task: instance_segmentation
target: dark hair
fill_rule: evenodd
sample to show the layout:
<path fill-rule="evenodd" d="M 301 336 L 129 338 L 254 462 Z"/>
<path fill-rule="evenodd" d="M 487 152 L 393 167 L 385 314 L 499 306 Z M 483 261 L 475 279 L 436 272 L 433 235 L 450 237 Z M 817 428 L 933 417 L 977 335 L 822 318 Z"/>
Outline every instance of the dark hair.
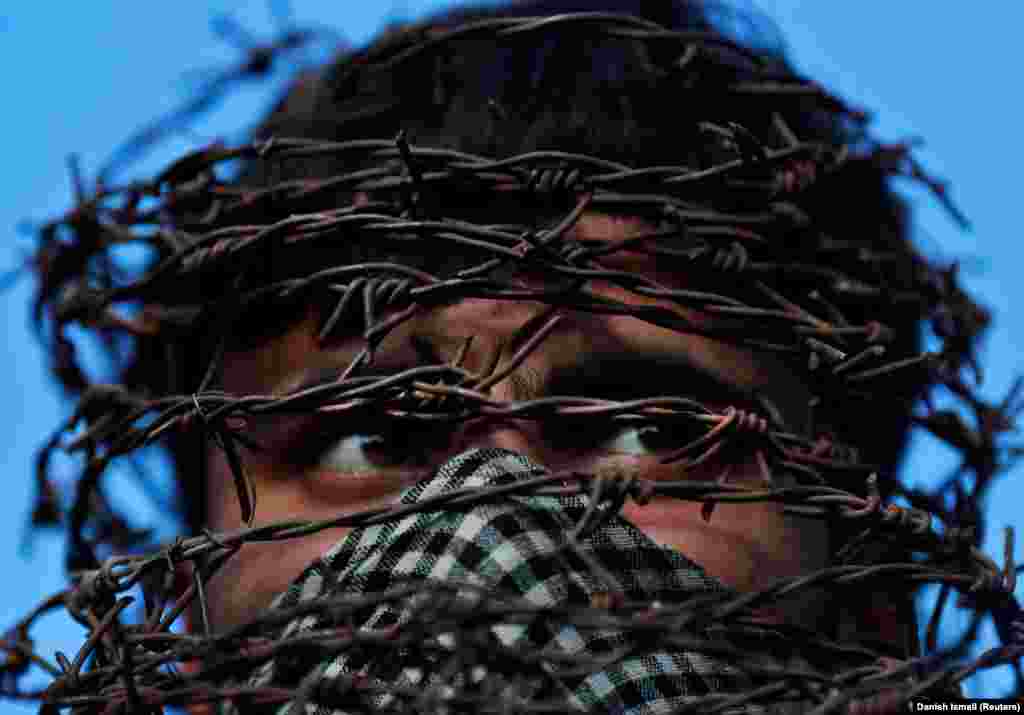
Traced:
<path fill-rule="evenodd" d="M 343 54 L 321 70 L 301 76 L 259 129 L 258 136 L 338 140 L 393 137 L 403 129 L 411 143 L 502 158 L 543 148 L 587 154 L 633 166 L 676 164 L 699 167 L 721 161 L 719 144 L 709 141 L 701 123 L 738 123 L 767 145 L 784 145 L 777 117 L 801 140 L 852 144 L 864 138 L 856 116 L 827 95 L 765 98 L 728 90 L 767 65 L 776 79 L 796 78 L 767 19 L 748 16 L 748 38 L 728 38 L 713 25 L 714 4 L 690 0 L 665 0 L 661 2 L 536 0 L 491 7 L 462 7 L 411 25 L 390 27 L 365 49 Z M 550 16 L 579 11 L 630 14 L 672 30 L 720 33 L 722 48 L 690 58 L 686 74 L 673 72 L 672 51 L 618 38 L 560 37 L 558 43 L 513 38 L 498 46 L 491 35 L 421 57 L 388 72 L 364 70 L 369 61 L 382 62 L 434 34 L 464 23 L 514 16 Z M 791 235 L 795 253 L 809 236 L 827 236 L 837 247 L 848 246 L 899 255 L 910 273 L 915 268 L 907 242 L 908 210 L 888 186 L 884 168 L 866 160 L 850 161 L 792 198 L 795 209 L 806 214 L 807 236 Z M 883 494 L 889 495 L 906 441 L 912 395 L 902 395 L 897 406 L 867 420 L 846 403 L 841 416 L 828 420 L 844 440 L 861 449 L 864 459 L 883 466 L 880 478 Z M 296 160 L 252 163 L 241 172 L 239 184 L 256 188 L 296 179 L 321 179 L 360 168 L 337 158 L 308 157 Z M 203 452 L 192 436 L 177 433 L 170 438 L 190 530 L 202 527 L 205 505 Z M 919 351 L 919 306 L 896 307 L 882 297 L 862 315 L 849 314 L 866 322 L 882 311 L 896 338 L 889 355 L 913 355 Z M 179 343 L 180 391 L 193 391 L 211 355 L 208 339 Z M 163 349 L 141 347 L 126 377 L 129 385 L 152 385 L 154 368 L 165 369 Z M 305 209 L 312 211 L 348 204 L 352 194 L 330 190 L 309 193 Z M 462 195 L 461 212 L 492 211 L 493 195 Z M 264 223 L 280 219 L 270 196 L 257 207 Z M 258 340 L 267 327 L 262 321 L 237 331 Z M 374 260 L 372 247 L 347 257 L 352 261 Z M 467 264 L 452 262 L 440 272 L 443 276 Z M 828 418 L 828 404 L 818 413 Z"/>
<path fill-rule="evenodd" d="M 827 252 L 829 264 L 817 273 L 835 270 L 851 285 L 851 300 L 830 296 L 854 325 L 866 325 L 883 315 L 895 338 L 887 345 L 889 358 L 913 357 L 920 350 L 921 300 L 896 301 L 893 296 L 921 293 L 923 266 L 907 240 L 908 209 L 886 183 L 894 170 L 866 133 L 861 116 L 796 75 L 769 20 L 747 12 L 739 38 L 715 26 L 723 5 L 707 0 L 533 0 L 491 7 L 460 7 L 416 23 L 389 27 L 368 47 L 344 53 L 320 69 L 302 74 L 257 131 L 257 136 L 322 140 L 392 139 L 402 131 L 411 144 L 502 158 L 541 149 L 595 156 L 630 167 L 674 165 L 702 169 L 733 158 L 743 137 L 761 148 L 778 149 L 799 143 L 867 148 L 815 177 L 796 176 L 777 202 L 779 223 L 770 226 L 778 275 L 799 288 L 804 276 L 790 267 Z M 120 362 L 120 395 L 186 395 L 197 391 L 218 347 L 221 321 L 207 319 L 228 296 L 216 268 L 181 272 L 173 278 L 173 294 L 187 297 L 159 314 L 160 331 L 133 330 L 128 351 L 122 335 L 99 320 L 90 322 Z M 226 212 L 209 205 L 189 206 L 188 191 L 168 195 L 158 220 L 180 227 L 200 226 L 203 233 L 227 226 L 267 224 L 297 212 L 313 212 L 350 204 L 355 196 L 328 180 L 364 167 L 348 155 L 323 154 L 301 158 L 247 161 L 233 181 L 236 200 Z M 47 227 L 38 259 L 42 279 L 34 310 L 39 324 L 48 308 L 57 328 L 50 348 L 57 377 L 70 393 L 82 394 L 91 384 L 74 360 L 74 346 L 62 329 L 79 315 L 65 304 L 93 263 L 104 233 L 98 217 L 79 210 Z M 891 495 L 910 420 L 910 407 L 922 385 L 916 383 L 907 391 L 872 397 L 872 403 L 823 404 L 817 413 L 841 441 L 859 448 L 864 462 L 882 465 L 879 482 L 883 496 Z M 701 42 L 681 51 L 677 36 L 663 42 L 610 33 L 587 32 L 578 19 L 562 28 L 556 42 L 543 33 L 472 33 L 464 28 L 500 18 L 553 16 L 579 12 L 632 15 L 639 28 L 701 33 Z M 459 185 L 455 191 L 425 187 L 419 201 L 448 215 L 489 224 L 500 213 L 531 216 L 538 225 L 567 213 L 551 195 L 516 196 L 513 206 L 497 192 Z M 393 245 L 338 241 L 325 256 L 324 243 L 302 242 L 246 272 L 246 278 L 262 286 L 316 260 L 340 264 L 393 259 Z M 203 527 L 206 512 L 204 444 L 196 429 L 164 431 L 174 464 L 184 520 L 193 534 Z M 273 316 L 254 309 L 233 324 L 233 341 L 255 344 L 280 332 L 306 305 L 298 296 L 291 307 L 277 296 Z M 442 277 L 491 257 L 467 248 L 463 254 L 401 256 L 397 262 L 429 265 L 431 272 Z M 752 198 L 734 185 L 697 186 L 695 200 L 743 206 Z M 48 483 L 41 476 L 35 523 L 55 523 Z M 181 253 L 174 237 L 153 243 L 160 261 Z M 275 202 L 277 187 L 286 182 L 306 182 L 285 201 Z M 107 509 L 98 489 L 74 509 Z M 763 91 L 772 82 L 800 88 L 797 92 Z M 752 185 L 753 201 L 765 205 L 765 189 Z M 696 286 L 725 274 L 707 272 L 710 277 L 692 276 Z M 78 243 L 63 242 L 57 232 L 70 229 Z M 39 473 L 45 476 L 47 456 L 57 442 L 44 449 Z M 812 292 L 821 276 L 809 274 L 805 292 Z M 428 42 L 457 31 L 459 41 Z M 123 210 L 132 224 L 137 206 L 131 203 Z M 413 47 L 418 54 L 412 61 L 401 61 Z M 871 295 L 859 287 L 884 286 Z M 205 202 L 219 195 L 205 190 Z"/>

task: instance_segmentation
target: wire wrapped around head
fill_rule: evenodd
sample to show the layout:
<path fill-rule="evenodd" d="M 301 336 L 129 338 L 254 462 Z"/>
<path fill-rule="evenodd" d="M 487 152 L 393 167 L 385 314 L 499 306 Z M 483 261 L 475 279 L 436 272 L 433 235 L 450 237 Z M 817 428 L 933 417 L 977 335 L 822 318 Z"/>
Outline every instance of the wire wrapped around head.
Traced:
<path fill-rule="evenodd" d="M 187 154 L 150 181 L 100 187 L 42 230 L 34 267 L 40 282 L 34 311 L 60 381 L 79 398 L 78 408 L 40 452 L 35 525 L 66 525 L 72 587 L 19 622 L 8 673 L 25 664 L 29 626 L 42 611 L 64 604 L 92 633 L 76 659 L 53 667 L 47 707 L 99 708 L 99 696 L 136 709 L 217 696 L 219 666 L 187 682 L 154 668 L 159 653 L 177 660 L 237 652 L 233 667 L 256 666 L 281 646 L 260 637 L 259 623 L 223 639 L 174 636 L 169 625 L 203 590 L 204 581 L 248 540 L 296 537 L 337 525 L 368 526 L 383 518 L 372 514 L 251 529 L 228 535 L 203 532 L 199 445 L 224 451 L 234 475 L 243 515 L 249 522 L 258 503 L 240 453 L 254 446 L 245 426 L 254 417 L 321 408 L 454 422 L 481 416 L 558 420 L 580 404 L 504 404 L 488 397 L 496 365 L 478 375 L 456 364 L 427 365 L 382 379 L 357 374 L 381 340 L 405 320 L 468 296 L 539 301 L 558 309 L 623 315 L 775 355 L 813 387 L 812 431 L 795 434 L 767 403 L 763 412 L 682 409 L 671 396 L 622 405 L 595 400 L 583 418 L 597 422 L 627 415 L 692 421 L 701 434 L 670 457 L 695 463 L 754 445 L 766 482 L 754 499 L 783 502 L 791 512 L 826 517 L 837 536 L 834 565 L 813 576 L 719 604 L 700 616 L 730 632 L 746 608 L 817 582 L 905 605 L 918 584 L 933 581 L 966 592 L 978 616 L 953 652 L 923 659 L 915 641 L 896 654 L 853 643 L 847 653 L 862 664 L 831 680 L 789 673 L 738 703 L 768 703 L 793 687 L 828 713 L 914 674 L 904 697 L 954 684 L 976 666 L 947 665 L 971 641 L 984 614 L 997 613 L 1009 643 L 988 660 L 1016 660 L 1013 545 L 1002 568 L 981 553 L 983 492 L 1013 457 L 1001 441 L 1018 411 L 1016 390 L 997 406 L 983 402 L 963 374 L 977 367 L 973 350 L 990 317 L 961 287 L 954 267 L 935 265 L 906 240 L 907 212 L 885 185 L 889 176 L 911 176 L 936 188 L 906 147 L 881 144 L 869 135 L 864 115 L 792 72 L 778 55 L 751 50 L 694 19 L 682 30 L 625 14 L 584 12 L 549 16 L 459 16 L 407 28 L 303 78 L 254 141 L 236 146 L 215 145 Z M 313 311 L 321 344 L 355 333 L 366 341 L 350 375 L 328 387 L 282 397 L 230 395 L 215 382 L 226 349 L 263 343 Z M 172 445 L 192 508 L 192 536 L 148 554 L 113 556 L 139 547 L 145 537 L 109 504 L 101 478 L 112 462 L 161 439 Z M 656 484 L 641 477 L 562 474 L 530 482 L 535 494 L 577 492 L 610 509 L 587 513 L 576 534 L 582 538 L 625 502 L 660 495 L 702 501 L 709 519 L 716 503 L 752 501 L 743 488 L 726 483 Z M 908 490 L 897 481 L 898 455 L 911 422 L 961 450 L 965 466 L 945 491 L 960 494 L 955 512 L 944 506 L 943 495 Z M 583 211 L 636 216 L 656 226 L 654 234 L 623 246 L 591 245 L 568 237 Z M 600 257 L 628 249 L 695 276 L 692 286 L 677 291 L 601 266 Z M 591 280 L 602 280 L 642 296 L 663 298 L 724 319 L 714 327 L 692 325 L 657 307 L 608 303 L 585 289 Z M 98 384 L 81 368 L 69 328 L 92 330 L 120 361 L 120 385 Z M 85 456 L 69 512 L 62 514 L 46 464 L 56 448 Z M 942 386 L 980 417 L 976 425 L 916 403 Z M 125 242 L 147 246 L 152 260 L 133 273 L 119 263 L 115 248 Z M 142 624 L 122 623 L 126 591 L 139 584 L 146 594 Z M 165 576 L 186 561 L 195 564 L 193 584 L 179 594 Z M 558 288 L 529 290 L 508 278 L 527 268 Z M 931 322 L 942 348 L 920 354 L 919 326 Z M 244 694 L 253 701 L 282 702 L 295 694 L 269 688 Z M 495 489 L 459 495 L 461 506 L 500 498 Z M 652 611 L 618 613 L 617 627 L 637 627 Z M 546 330 L 540 324 L 518 343 L 534 349 Z M 836 637 L 855 642 L 858 624 L 847 621 Z M 230 178 L 222 167 L 241 159 L 242 176 Z"/>

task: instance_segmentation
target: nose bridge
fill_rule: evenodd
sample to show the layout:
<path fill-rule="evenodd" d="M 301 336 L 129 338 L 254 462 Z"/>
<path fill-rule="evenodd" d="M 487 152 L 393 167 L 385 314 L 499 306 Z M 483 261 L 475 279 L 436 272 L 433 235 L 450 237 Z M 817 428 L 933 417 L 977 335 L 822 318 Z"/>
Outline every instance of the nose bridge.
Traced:
<path fill-rule="evenodd" d="M 459 453 L 475 447 L 496 447 L 513 451 L 542 464 L 545 456 L 538 423 L 530 419 L 517 419 L 489 415 L 485 415 L 462 422 L 456 429 L 452 441 L 453 453 Z M 506 403 L 513 402 L 511 379 L 507 378 L 489 388 L 489 394 L 492 399 Z"/>
<path fill-rule="evenodd" d="M 507 343 L 508 338 L 536 315 L 539 309 L 518 301 L 482 300 L 473 299 L 446 309 L 445 319 L 425 331 L 450 361 L 465 348 L 460 364 L 464 369 L 482 376 L 502 370 L 510 358 Z M 543 465 L 552 455 L 547 453 L 538 422 L 532 419 L 516 419 L 493 416 L 479 416 L 458 424 L 452 431 L 445 451 L 451 456 L 473 448 L 495 447 L 513 451 Z M 535 356 L 529 356 L 513 373 L 488 388 L 487 396 L 494 401 L 508 405 L 518 400 L 529 399 L 517 385 L 522 379 L 522 372 Z M 473 337 L 468 345 L 463 335 Z M 456 335 L 452 334 L 452 325 L 457 326 Z"/>
<path fill-rule="evenodd" d="M 496 447 L 513 451 L 543 465 L 547 456 L 542 442 L 539 438 L 537 425 L 530 420 L 503 418 L 485 416 L 462 423 L 456 430 L 453 441 L 453 453 L 459 453 L 474 448 Z"/>

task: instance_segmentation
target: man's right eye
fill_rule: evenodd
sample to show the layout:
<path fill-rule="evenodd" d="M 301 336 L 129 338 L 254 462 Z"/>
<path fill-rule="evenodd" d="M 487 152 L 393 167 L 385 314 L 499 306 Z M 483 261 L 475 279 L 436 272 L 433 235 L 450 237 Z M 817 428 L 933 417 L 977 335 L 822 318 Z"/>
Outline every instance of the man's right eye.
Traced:
<path fill-rule="evenodd" d="M 359 472 L 381 467 L 390 467 L 399 466 L 406 461 L 400 447 L 381 434 L 356 434 L 340 436 L 334 444 L 329 446 L 320 453 L 316 467 L 341 472 Z"/>
<path fill-rule="evenodd" d="M 428 464 L 432 454 L 445 447 L 447 443 L 442 433 L 437 430 L 429 430 L 413 425 L 397 425 L 359 432 L 324 434 L 317 436 L 307 454 L 315 455 L 313 462 L 317 468 L 344 473 L 362 472 L 375 470 L 392 469 L 412 464 L 423 466 Z"/>

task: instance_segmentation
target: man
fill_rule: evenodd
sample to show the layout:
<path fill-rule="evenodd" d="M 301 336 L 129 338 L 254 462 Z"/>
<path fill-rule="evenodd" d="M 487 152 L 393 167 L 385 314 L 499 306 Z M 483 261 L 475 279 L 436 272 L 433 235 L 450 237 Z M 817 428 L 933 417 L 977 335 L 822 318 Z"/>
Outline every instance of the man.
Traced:
<path fill-rule="evenodd" d="M 522 368 L 491 388 L 494 400 L 522 400 L 560 393 L 549 381 L 554 373 L 586 373 L 588 384 L 579 381 L 571 388 L 586 396 L 617 398 L 656 396 L 665 386 L 660 377 L 640 385 L 633 370 L 643 369 L 645 359 L 654 367 L 685 363 L 707 371 L 743 392 L 759 391 L 783 409 L 785 420 L 803 434 L 811 391 L 771 355 L 759 355 L 698 335 L 679 335 L 637 319 L 571 314 Z M 731 585 L 744 590 L 824 566 L 827 547 L 822 523 L 781 516 L 778 506 L 720 506 L 711 525 L 699 517 L 700 505 L 680 505 L 662 522 L 649 507 L 630 515 L 648 523 L 660 541 L 692 544 L 704 555 L 704 565 Z M 336 514 L 339 508 L 364 509 L 391 499 L 413 479 L 396 469 L 386 478 L 367 463 L 358 439 L 341 440 L 334 459 L 355 460 L 353 466 L 333 471 L 355 473 L 359 479 L 338 479 L 326 462 L 310 460 L 309 472 L 327 472 L 307 479 L 284 479 L 284 473 L 294 473 L 294 465 L 253 457 L 253 477 L 260 501 L 259 522 L 299 513 L 314 518 Z M 439 356 L 451 360 L 467 338 L 474 338 L 465 363 L 469 370 L 479 370 L 515 329 L 540 314 L 543 306 L 518 302 L 470 299 L 389 333 L 376 352 L 375 367 L 383 373 L 416 366 L 422 356 L 413 351 L 413 336 L 431 345 Z M 351 363 L 364 345 L 356 335 L 325 350 L 318 347 L 312 316 L 282 337 L 256 349 L 228 352 L 222 387 L 233 394 L 286 394 L 322 371 L 339 370 Z M 588 468 L 600 457 L 622 453 L 624 462 L 640 461 L 649 469 L 658 451 L 637 444 L 633 430 L 607 436 L 605 449 L 595 449 L 591 438 L 570 433 L 545 437 L 525 424 L 464 426 L 427 458 L 431 466 L 471 446 L 495 445 L 521 452 L 551 468 Z M 338 535 L 327 532 L 318 540 L 253 548 L 225 570 L 226 591 L 212 599 L 214 620 L 236 625 L 259 610 Z M 318 112 L 343 98 L 324 99 L 331 76 L 301 84 L 270 121 L 273 133 L 285 136 L 355 138 L 358 134 L 335 128 Z M 225 459 L 215 454 L 208 483 L 206 523 L 217 530 L 238 527 L 241 518 Z M 619 241 L 653 230 L 650 222 L 594 211 L 585 213 L 568 237 L 577 241 Z M 662 269 L 649 256 L 613 254 L 600 260 L 608 268 L 640 272 L 666 286 L 683 289 L 694 284 L 694 278 Z M 570 2 L 508 6 L 478 17 L 556 14 L 584 9 Z M 695 319 L 694 311 L 680 311 L 668 301 L 644 298 L 596 281 L 598 293 L 632 304 L 660 305 Z M 668 3 L 664 8 L 694 15 L 687 20 L 699 28 L 699 7 Z M 760 479 L 753 457 L 735 478 L 753 483 Z M 299 176 L 317 175 L 318 168 L 293 162 L 289 164 Z M 269 563 L 276 564 L 272 578 L 243 578 L 241 568 L 270 576 Z M 449 141 L 475 145 L 478 137 L 453 133 Z M 750 543 L 749 532 L 760 531 L 767 544 Z M 518 133 L 508 129 L 508 136 L 494 141 L 522 142 Z M 627 11 L 627 7 L 601 6 L 601 12 Z M 329 73 L 340 76 L 347 63 L 343 61 Z M 442 22 L 475 17 L 458 13 Z M 630 358 L 627 364 L 617 367 L 615 358 Z M 356 203 L 370 201 L 366 194 L 355 196 Z M 705 387 L 686 385 L 691 392 Z"/>
<path fill-rule="evenodd" d="M 458 424 L 448 433 L 383 425 L 380 432 L 356 430 L 350 422 L 312 428 L 313 440 L 294 439 L 265 455 L 247 455 L 249 471 L 258 498 L 256 524 L 298 517 L 316 520 L 388 505 L 451 458 L 474 448 L 498 447 L 522 455 L 547 469 L 592 472 L 609 465 L 635 469 L 647 479 L 715 479 L 722 471 L 721 463 L 688 469 L 658 463 L 679 441 L 644 439 L 636 426 L 597 432 L 588 424 L 551 428 L 533 421 L 479 419 Z M 622 400 L 670 394 L 708 395 L 720 410 L 736 402 L 708 388 L 713 377 L 738 393 L 766 397 L 796 434 L 806 434 L 811 387 L 774 355 L 654 325 L 633 317 L 566 311 L 560 324 L 516 370 L 490 388 L 489 399 L 510 403 L 563 395 Z M 454 91 L 438 130 L 425 118 L 410 132 L 418 146 L 438 145 L 500 158 L 525 151 L 532 131 L 536 147 L 587 153 L 644 167 L 645 132 L 644 95 L 625 78 L 617 86 L 614 72 L 637 72 L 638 56 L 617 57 L 610 43 L 587 58 L 580 47 L 540 46 L 538 64 L 572 63 L 560 71 L 607 93 L 589 107 L 581 89 L 571 99 L 529 112 L 514 83 L 527 81 L 512 59 L 499 65 L 506 74 L 497 78 L 468 59 L 448 72 L 466 85 Z M 710 520 L 702 517 L 702 505 L 664 498 L 643 506 L 627 501 L 621 515 L 656 543 L 681 551 L 724 585 L 747 593 L 824 568 L 829 562 L 829 536 L 823 521 L 784 513 L 780 503 L 719 504 Z M 509 336 L 544 313 L 543 303 L 469 298 L 401 324 L 376 347 L 372 374 L 395 374 L 423 363 L 422 345 L 442 362 L 450 362 L 472 338 L 462 366 L 475 373 L 500 353 L 499 370 L 512 353 L 501 349 Z M 226 353 L 221 388 L 234 395 L 283 395 L 338 374 L 354 362 L 365 344 L 358 332 L 323 349 L 316 336 L 323 319 L 310 312 L 305 320 L 262 346 Z M 215 576 L 209 591 L 209 618 L 216 630 L 238 626 L 258 616 L 309 564 L 339 542 L 339 531 L 331 529 L 303 539 L 247 545 Z M 377 126 L 366 132 L 359 122 L 331 121 L 356 100 L 371 106 L 405 90 L 402 77 L 367 80 L 384 83 L 386 90 L 363 97 L 361 88 L 340 87 L 347 70 L 358 71 L 359 58 L 346 58 L 317 77 L 305 81 L 271 119 L 266 134 L 340 140 L 382 135 Z M 213 452 L 208 464 L 206 524 L 220 533 L 243 525 L 229 464 L 222 452 Z M 807 590 L 760 613 L 766 622 L 796 624 L 818 632 L 836 632 L 836 608 L 820 591 Z M 566 237 L 569 241 L 606 243 L 625 240 L 659 228 L 649 221 L 593 209 L 585 212 Z M 603 268 L 643 275 L 668 288 L 684 290 L 707 284 L 650 256 L 614 252 L 596 260 Z M 450 24 L 506 15 L 545 15 L 584 10 L 636 12 L 635 7 L 586 7 L 563 3 L 532 3 L 476 14 L 457 13 L 434 24 L 436 32 Z M 648 298 L 599 279 L 589 284 L 595 294 L 632 305 L 660 306 L 699 324 L 725 322 L 665 299 Z M 645 6 L 646 18 L 669 27 L 707 29 L 697 5 Z M 241 181 L 252 184 L 341 173 L 292 160 L 284 167 L 268 161 L 271 177 L 260 176 L 261 167 Z M 764 478 L 756 452 L 750 451 L 732 466 L 731 483 L 762 487 Z M 538 208 L 519 203 L 495 208 L 489 222 L 539 222 Z M 895 200 L 869 184 L 878 208 L 889 222 L 901 220 Z M 481 214 L 469 199 L 462 205 L 443 204 L 439 211 L 472 220 Z M 683 140 L 670 150 L 690 157 L 712 149 L 706 138 L 703 146 Z M 898 650 L 906 647 L 905 630 L 875 634 Z M 615 91 L 637 101 L 637 108 L 607 107 Z M 537 82 L 558 97 L 557 75 Z M 470 45 L 463 57 L 487 57 L 488 50 Z M 544 126 L 566 115 L 573 129 Z M 378 198 L 363 192 L 353 197 L 356 206 Z M 407 127 L 409 112 L 394 114 Z M 444 61 L 461 62 L 455 49 Z M 699 115 L 694 109 L 679 108 L 682 115 Z M 486 116 L 488 98 L 496 118 Z M 520 279 L 523 287 L 543 284 Z"/>
<path fill-rule="evenodd" d="M 546 474 L 620 474 L 657 482 L 718 481 L 724 489 L 798 487 L 840 473 L 844 489 L 870 496 L 865 465 L 877 465 L 882 496 L 891 494 L 912 402 L 924 384 L 919 379 L 867 394 L 837 379 L 916 352 L 925 307 L 900 297 L 921 287 L 921 264 L 905 240 L 906 210 L 884 185 L 889 168 L 874 153 L 846 160 L 843 147 L 867 142 L 856 114 L 794 76 L 778 53 L 737 46 L 714 31 L 701 2 L 583 3 L 540 0 L 496 8 L 458 10 L 409 28 L 395 28 L 374 44 L 300 80 L 261 131 L 270 141 L 228 192 L 230 208 L 184 198 L 164 217 L 182 230 L 275 223 L 299 214 L 320 216 L 321 224 L 252 258 L 240 251 L 231 263 L 213 248 L 194 259 L 213 267 L 175 287 L 217 297 L 226 312 L 185 338 L 150 342 L 144 330 L 126 384 L 191 397 L 209 447 L 198 454 L 190 432 L 171 437 L 192 527 L 222 534 L 288 520 L 314 521 L 405 505 L 457 488 L 504 485 Z M 246 544 L 221 566 L 188 614 L 192 632 L 229 633 L 312 596 L 371 592 L 366 583 L 398 584 L 381 564 L 397 573 L 415 541 L 445 539 L 404 574 L 441 582 L 456 575 L 545 607 L 578 602 L 605 603 L 618 586 L 627 599 L 677 599 L 754 592 L 825 569 L 857 529 L 829 523 L 823 510 L 784 509 L 781 500 L 707 504 L 633 491 L 603 523 L 576 532 L 567 513 L 583 519 L 601 499 L 539 497 L 451 512 L 442 523 L 414 514 L 395 524 L 323 529 L 305 537 Z M 614 634 L 603 645 L 574 630 L 583 645 L 559 645 L 574 656 L 623 646 L 631 655 L 585 677 L 561 677 L 575 706 L 596 711 L 665 712 L 696 696 L 749 691 L 757 680 L 724 657 L 693 653 L 657 667 L 675 651 Z M 311 417 L 311 408 L 248 413 L 241 448 L 211 414 L 228 399 L 284 400 L 361 378 L 380 380 L 425 366 L 456 365 L 473 416 L 430 423 L 371 409 L 355 397 Z M 841 638 L 853 636 L 897 658 L 917 655 L 912 603 L 903 585 L 892 596 L 874 584 L 841 601 L 833 589 L 805 587 L 747 612 L 754 623 Z M 467 239 L 520 235 L 492 277 L 505 280 L 506 294 L 485 284 L 411 312 L 392 283 L 394 306 L 370 306 L 380 284 L 347 285 L 343 303 L 296 281 L 330 267 L 387 262 L 456 282 L 497 253 Z M 324 659 L 269 659 L 252 682 L 298 688 L 307 702 L 316 697 L 309 683 L 366 670 L 377 685 L 434 683 L 412 658 L 395 654 L 391 681 L 349 653 Z M 528 191 L 498 183 L 487 191 L 455 170 L 442 181 L 430 177 L 458 162 L 429 148 L 502 160 L 537 150 L 597 158 L 585 172 L 535 170 Z M 586 397 L 590 409 L 661 396 L 691 401 L 673 427 L 656 419 L 660 405 L 638 406 L 645 418 L 588 420 L 569 403 Z M 519 581 L 494 552 L 507 548 L 535 566 L 570 552 L 584 560 L 560 574 Z M 286 138 L 339 142 L 396 137 L 390 156 L 288 143 Z M 513 19 L 547 17 L 553 28 L 563 13 L 581 12 L 634 14 L 634 21 L 593 16 L 556 35 Z M 341 223 L 362 213 L 389 227 L 392 238 L 368 241 Z M 287 285 L 271 302 L 232 306 L 238 286 Z M 605 579 L 585 554 L 637 555 Z M 677 203 L 642 198 L 665 193 L 666 166 L 688 193 Z M 542 647 L 544 638 L 500 631 L 501 648 Z M 380 605 L 371 618 L 382 624 L 407 623 L 405 606 Z M 420 383 L 401 397 L 436 407 L 443 392 Z M 775 668 L 810 664 L 805 654 L 777 652 Z M 428 222 L 443 220 L 465 240 L 446 243 Z M 396 182 L 372 170 L 399 161 L 408 180 Z M 312 616 L 285 627 L 289 635 L 325 626 Z M 597 177 L 629 183 L 628 190 L 603 191 Z M 543 401 L 561 397 L 563 411 L 544 413 Z M 468 569 L 453 555 L 481 551 Z M 544 337 L 525 356 L 519 351 L 539 331 Z M 560 303 L 530 292 L 562 290 Z M 374 327 L 403 317 L 368 343 Z M 535 538 L 567 539 L 574 542 L 545 547 Z M 695 33 L 689 45 L 664 30 Z M 568 302 L 568 285 L 588 300 Z M 796 150 L 802 142 L 820 147 L 807 155 Z"/>

